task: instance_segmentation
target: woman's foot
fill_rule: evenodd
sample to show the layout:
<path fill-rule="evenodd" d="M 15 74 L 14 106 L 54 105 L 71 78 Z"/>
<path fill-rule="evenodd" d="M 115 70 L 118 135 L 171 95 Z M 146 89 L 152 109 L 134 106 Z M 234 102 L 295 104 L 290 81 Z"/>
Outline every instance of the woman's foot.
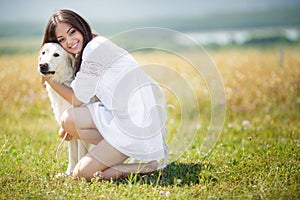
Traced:
<path fill-rule="evenodd" d="M 151 173 L 156 170 L 157 170 L 158 166 L 158 163 L 155 159 L 154 161 L 150 161 L 150 162 L 144 164 L 144 166 L 141 166 L 141 171 L 138 173 L 144 175 Z"/>
<path fill-rule="evenodd" d="M 139 163 L 125 164 L 121 164 L 107 169 L 102 172 L 96 172 L 94 175 L 94 177 L 100 178 L 102 180 L 108 180 L 112 179 L 125 178 L 131 175 L 132 174 L 137 174 L 146 175 L 151 173 L 158 169 L 158 163 L 156 160 L 146 163 Z"/>

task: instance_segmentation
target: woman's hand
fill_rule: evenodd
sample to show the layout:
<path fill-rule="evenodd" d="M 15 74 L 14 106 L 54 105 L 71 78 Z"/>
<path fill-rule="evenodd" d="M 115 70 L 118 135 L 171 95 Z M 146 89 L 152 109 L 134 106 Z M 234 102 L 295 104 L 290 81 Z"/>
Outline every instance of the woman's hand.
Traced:
<path fill-rule="evenodd" d="M 50 84 L 51 81 L 53 81 L 53 77 L 48 75 L 44 76 L 42 74 L 42 82 L 44 85 L 46 81 L 47 82 Z"/>
<path fill-rule="evenodd" d="M 43 76 L 42 74 L 41 78 L 41 82 L 43 87 L 46 88 L 46 86 L 45 82 L 46 82 L 50 81 L 51 77 L 49 76 Z"/>
<path fill-rule="evenodd" d="M 42 80 L 45 82 L 46 80 L 47 82 L 51 80 L 52 77 L 50 76 L 42 76 Z"/>
<path fill-rule="evenodd" d="M 61 127 L 59 130 L 59 132 L 58 132 L 60 137 L 63 138 L 64 138 L 67 133 L 67 135 L 65 139 L 67 141 L 73 140 L 72 139 L 73 137 L 69 134 Z"/>

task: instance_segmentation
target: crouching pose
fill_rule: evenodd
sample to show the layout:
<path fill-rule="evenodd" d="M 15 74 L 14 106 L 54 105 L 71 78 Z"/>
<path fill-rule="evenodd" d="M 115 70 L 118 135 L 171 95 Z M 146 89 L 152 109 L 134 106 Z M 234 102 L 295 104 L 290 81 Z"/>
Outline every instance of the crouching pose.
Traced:
<path fill-rule="evenodd" d="M 70 140 L 74 137 L 95 145 L 93 149 L 84 156 L 75 167 L 73 174 L 74 178 L 85 178 L 90 181 L 93 177 L 107 179 L 125 177 L 133 173 L 147 174 L 165 166 L 167 162 L 168 150 L 165 141 L 165 134 L 166 112 L 163 94 L 158 84 L 141 69 L 133 57 L 126 51 L 105 38 L 92 32 L 87 22 L 75 12 L 68 10 L 60 10 L 53 14 L 48 23 L 45 32 L 43 43 L 52 42 L 58 43 L 67 51 L 76 57 L 75 76 L 70 88 L 54 80 L 48 76 L 43 78 L 59 95 L 72 104 L 73 108 L 66 110 L 61 117 L 61 126 L 59 133 L 62 138 L 67 134 L 66 140 Z M 95 95 L 99 100 L 98 102 L 87 104 Z M 127 160 L 134 160 L 137 162 L 131 163 Z"/>

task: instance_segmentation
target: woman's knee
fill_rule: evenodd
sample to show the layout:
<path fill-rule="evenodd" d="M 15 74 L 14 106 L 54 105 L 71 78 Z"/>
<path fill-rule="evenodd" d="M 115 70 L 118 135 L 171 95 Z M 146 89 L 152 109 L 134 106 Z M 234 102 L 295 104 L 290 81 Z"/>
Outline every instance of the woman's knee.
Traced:
<path fill-rule="evenodd" d="M 74 125 L 75 125 L 74 118 L 73 109 L 71 108 L 72 109 L 68 109 L 64 111 L 61 117 L 61 127 L 67 132 L 73 131 Z"/>

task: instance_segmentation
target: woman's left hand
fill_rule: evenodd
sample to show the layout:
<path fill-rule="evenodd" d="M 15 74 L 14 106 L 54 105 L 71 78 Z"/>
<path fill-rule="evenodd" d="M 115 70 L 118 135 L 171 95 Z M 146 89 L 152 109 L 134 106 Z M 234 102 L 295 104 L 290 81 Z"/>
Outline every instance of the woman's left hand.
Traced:
<path fill-rule="evenodd" d="M 52 77 L 50 76 L 45 76 L 41 75 L 41 82 L 43 87 L 46 88 L 45 82 L 47 82 L 51 81 Z"/>
<path fill-rule="evenodd" d="M 59 132 L 58 132 L 60 137 L 63 138 L 65 137 L 65 134 L 67 134 L 66 138 L 64 139 L 67 141 L 73 140 L 72 139 L 73 137 L 69 134 L 61 127 L 59 130 Z"/>
<path fill-rule="evenodd" d="M 51 81 L 52 77 L 50 76 L 42 76 L 42 83 Z"/>

